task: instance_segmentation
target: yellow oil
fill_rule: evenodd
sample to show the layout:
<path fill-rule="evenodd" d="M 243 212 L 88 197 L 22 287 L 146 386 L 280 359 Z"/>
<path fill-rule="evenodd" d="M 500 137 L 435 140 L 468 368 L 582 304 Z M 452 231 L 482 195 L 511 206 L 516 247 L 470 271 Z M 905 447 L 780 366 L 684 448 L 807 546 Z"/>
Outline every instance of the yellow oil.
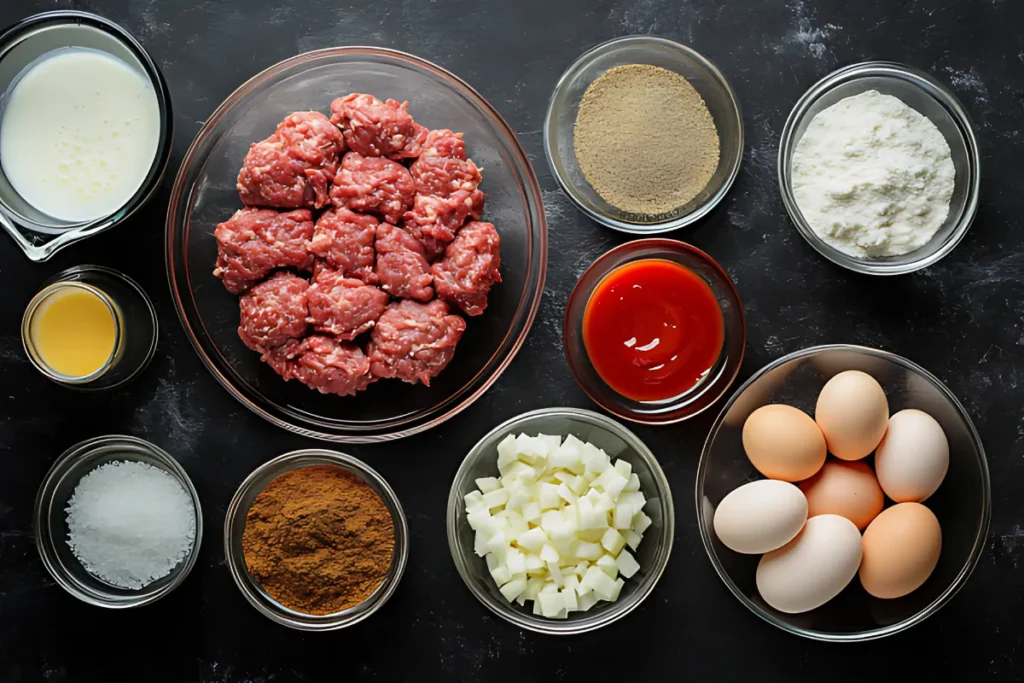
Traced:
<path fill-rule="evenodd" d="M 115 315 L 99 293 L 91 289 L 77 286 L 68 286 L 55 291 L 42 302 L 34 315 L 31 330 L 32 344 L 44 364 L 55 373 L 72 378 L 80 378 L 95 374 L 106 366 L 113 356 L 117 342 L 117 323 Z"/>

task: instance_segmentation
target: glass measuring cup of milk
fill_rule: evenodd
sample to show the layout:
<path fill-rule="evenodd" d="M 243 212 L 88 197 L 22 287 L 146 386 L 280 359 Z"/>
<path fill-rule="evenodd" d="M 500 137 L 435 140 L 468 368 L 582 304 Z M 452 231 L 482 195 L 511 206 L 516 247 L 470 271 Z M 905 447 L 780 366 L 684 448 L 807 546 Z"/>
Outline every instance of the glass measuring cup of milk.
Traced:
<path fill-rule="evenodd" d="M 73 11 L 56 11 L 35 15 L 0 33 L 0 225 L 32 261 L 44 261 L 65 246 L 113 227 L 143 206 L 158 188 L 169 158 L 171 142 L 170 96 L 161 73 L 139 43 L 122 28 L 96 15 Z M 62 97 L 67 106 L 47 106 L 53 97 Z"/>

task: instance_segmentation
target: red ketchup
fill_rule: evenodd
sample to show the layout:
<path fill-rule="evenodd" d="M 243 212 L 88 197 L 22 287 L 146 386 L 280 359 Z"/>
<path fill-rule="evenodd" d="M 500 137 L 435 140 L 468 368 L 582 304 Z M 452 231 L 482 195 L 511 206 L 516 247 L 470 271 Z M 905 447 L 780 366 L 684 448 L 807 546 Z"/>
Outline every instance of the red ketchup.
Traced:
<path fill-rule="evenodd" d="M 723 345 L 724 333 L 723 317 L 715 295 L 703 278 L 686 267 L 667 260 L 649 259 L 626 264 L 609 273 L 597 286 L 586 306 L 583 322 L 583 341 L 590 360 L 600 377 L 617 393 L 632 400 L 647 402 L 667 400 L 684 394 L 700 383 L 717 362 Z"/>

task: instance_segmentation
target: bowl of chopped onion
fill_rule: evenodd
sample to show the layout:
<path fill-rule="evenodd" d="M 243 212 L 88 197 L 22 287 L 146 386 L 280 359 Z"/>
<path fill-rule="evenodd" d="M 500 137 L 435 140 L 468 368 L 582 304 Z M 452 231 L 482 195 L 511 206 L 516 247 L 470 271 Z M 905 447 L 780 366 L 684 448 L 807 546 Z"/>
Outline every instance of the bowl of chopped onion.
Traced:
<path fill-rule="evenodd" d="M 654 455 L 637 436 L 609 417 L 580 408 L 548 408 L 525 413 L 494 428 L 471 449 L 455 476 L 448 502 L 447 523 L 449 545 L 457 570 L 473 595 L 495 614 L 526 630 L 555 635 L 579 634 L 605 626 L 634 611 L 653 590 L 668 563 L 674 535 L 674 513 L 669 483 Z"/>

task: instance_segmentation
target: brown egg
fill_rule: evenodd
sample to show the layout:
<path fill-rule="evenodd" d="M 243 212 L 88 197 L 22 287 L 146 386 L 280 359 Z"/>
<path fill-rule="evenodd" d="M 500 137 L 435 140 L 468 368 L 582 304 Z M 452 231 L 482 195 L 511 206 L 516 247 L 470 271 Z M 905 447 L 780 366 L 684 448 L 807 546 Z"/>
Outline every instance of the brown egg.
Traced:
<path fill-rule="evenodd" d="M 842 516 L 853 522 L 862 532 L 874 518 L 882 511 L 884 503 L 884 495 L 872 469 L 865 463 L 856 461 L 852 462 L 830 460 L 824 464 L 820 471 L 811 478 L 799 484 L 799 488 L 804 492 L 808 505 L 808 516 L 827 514 L 834 514 Z"/>
<path fill-rule="evenodd" d="M 825 439 L 812 418 L 798 409 L 787 405 L 773 404 L 756 409 L 747 419 L 742 429 L 742 440 L 745 452 L 756 469 L 768 478 L 792 482 L 800 481 L 812 476 L 821 468 L 826 456 Z"/>
<path fill-rule="evenodd" d="M 866 457 L 876 448 L 884 435 L 888 424 L 889 410 L 884 391 L 877 381 L 868 374 L 858 371 L 845 371 L 834 376 L 826 383 L 818 397 L 815 412 L 815 420 L 825 438 L 829 452 L 843 460 L 856 460 Z"/>
<path fill-rule="evenodd" d="M 883 511 L 871 523 L 864 532 L 862 540 L 863 552 L 859 573 L 861 582 L 866 591 L 875 597 L 889 599 L 901 597 L 914 591 L 926 581 L 937 564 L 941 550 L 941 528 L 935 515 L 926 507 L 918 503 L 900 503 Z"/>

